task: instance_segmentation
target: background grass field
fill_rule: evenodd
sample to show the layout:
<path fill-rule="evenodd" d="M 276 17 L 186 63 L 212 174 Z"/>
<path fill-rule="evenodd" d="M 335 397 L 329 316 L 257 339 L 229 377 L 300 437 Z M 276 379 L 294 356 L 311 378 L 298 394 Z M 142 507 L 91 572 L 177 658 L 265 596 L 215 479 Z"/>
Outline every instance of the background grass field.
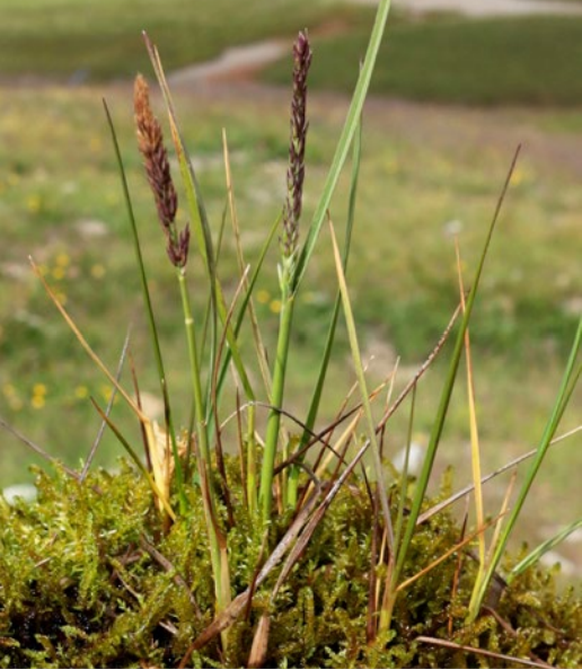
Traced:
<path fill-rule="evenodd" d="M 371 92 L 416 100 L 491 106 L 511 104 L 554 105 L 577 105 L 582 101 L 582 83 L 577 73 L 582 57 L 582 16 L 544 16 L 467 20 L 453 14 L 443 14 L 424 21 L 412 20 L 402 17 L 391 25 L 381 51 Z M 373 12 L 358 12 L 345 24 L 349 29 L 321 39 L 312 74 L 312 86 L 344 91 L 351 90 L 357 77 L 359 60 L 365 49 Z M 286 74 L 284 62 L 267 70 L 267 81 L 284 83 Z"/>
<path fill-rule="evenodd" d="M 277 0 L 266 3 L 260 0 L 237 3 L 230 0 L 214 0 L 210 2 L 191 2 L 187 0 L 173 0 L 161 3 L 154 0 L 132 0 L 121 5 L 116 0 L 90 1 L 83 4 L 83 10 L 79 11 L 78 3 L 70 0 L 5 0 L 2 4 L 2 24 L 0 28 L 0 72 L 6 75 L 37 74 L 56 76 L 63 80 L 71 78 L 97 80 L 131 76 L 147 64 L 140 32 L 145 29 L 154 36 L 164 54 L 167 67 L 171 69 L 217 56 L 225 47 L 273 36 L 291 34 L 301 25 L 317 25 L 329 12 L 325 2 Z"/>
<path fill-rule="evenodd" d="M 452 232 L 458 231 L 468 280 L 515 146 L 520 140 L 526 142 L 493 247 L 472 333 L 477 369 L 477 393 L 485 462 L 491 468 L 535 445 L 547 417 L 582 299 L 580 220 L 582 209 L 582 89 L 575 68 L 581 44 L 572 37 L 582 25 L 573 19 L 470 22 L 448 16 L 419 22 L 398 16 L 390 29 L 375 82 L 375 93 L 430 101 L 426 106 L 375 96 L 367 106 L 361 185 L 349 281 L 367 357 L 374 355 L 369 375 L 378 381 L 401 355 L 401 385 L 429 353 L 457 302 Z M 314 54 L 313 90 L 336 90 L 311 96 L 305 217 L 312 211 L 339 133 L 357 66 L 371 12 L 332 3 L 245 3 L 246 21 L 237 20 L 240 4 L 222 0 L 211 3 L 166 2 L 133 1 L 127 14 L 115 2 L 87 3 L 87 14 L 74 11 L 70 0 L 3 2 L 7 20 L 0 22 L 0 70 L 6 83 L 0 90 L 0 219 L 2 225 L 0 327 L 0 416 L 44 447 L 73 465 L 88 452 L 99 423 L 87 396 L 106 400 L 111 390 L 86 358 L 28 269 L 29 253 L 42 266 L 87 337 L 106 362 L 115 367 L 129 323 L 141 388 L 156 400 L 156 384 L 123 200 L 100 99 L 107 96 L 119 130 L 169 366 L 170 387 L 181 423 L 188 420 L 189 399 L 183 363 L 186 353 L 174 284 L 133 136 L 130 74 L 149 70 L 139 31 L 145 25 L 158 42 L 168 69 L 216 55 L 224 46 L 313 26 Z M 226 204 L 219 132 L 227 127 L 244 245 L 250 262 L 256 259 L 263 237 L 281 208 L 285 192 L 288 92 L 224 86 L 176 91 L 179 112 L 196 165 L 216 232 Z M 301 296 L 291 362 L 290 410 L 301 414 L 323 343 L 335 288 L 329 238 L 323 234 L 308 286 Z M 572 474 L 582 465 L 579 437 L 550 454 L 530 515 L 523 518 L 531 533 L 555 523 L 554 510 L 567 507 L 569 519 L 581 513 Z M 456 463 L 459 483 L 469 479 L 467 404 L 460 391 L 455 398 L 441 461 Z M 28 478 L 29 453 L 10 436 L 2 433 L 0 486 Z M 346 341 L 333 361 L 324 412 L 330 419 L 353 378 Z M 271 269 L 257 293 L 260 324 L 275 336 L 277 284 L 274 253 L 270 258 Z M 442 379 L 438 365 L 421 387 L 417 424 L 420 442 L 429 429 Z M 222 248 L 224 280 L 232 290 L 236 263 L 228 224 Z M 346 176 L 331 212 L 339 228 L 346 213 Z M 396 451 L 405 441 L 406 415 L 395 420 L 389 442 Z M 121 450 L 112 437 L 105 437 L 99 461 L 111 465 Z M 285 85 L 290 67 L 288 61 L 267 71 L 266 79 Z M 62 86 L 77 71 L 100 83 L 79 87 Z M 43 86 L 27 86 L 13 76 L 31 73 L 42 77 Z M 138 440 L 137 427 L 117 408 L 115 417 Z M 579 391 L 564 425 L 572 428 L 582 397 Z M 541 39 L 555 45 L 535 61 Z M 193 263 L 191 278 L 194 295 L 198 270 Z M 486 112 L 476 106 L 493 103 L 497 108 Z"/>

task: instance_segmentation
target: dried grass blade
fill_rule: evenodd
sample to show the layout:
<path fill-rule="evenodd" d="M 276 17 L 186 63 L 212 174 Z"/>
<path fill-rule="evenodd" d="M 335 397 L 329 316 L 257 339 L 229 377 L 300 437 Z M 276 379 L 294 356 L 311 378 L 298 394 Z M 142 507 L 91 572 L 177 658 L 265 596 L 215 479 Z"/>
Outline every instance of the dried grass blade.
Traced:
<path fill-rule="evenodd" d="M 247 665 L 248 668 L 261 668 L 265 667 L 270 627 L 270 615 L 267 613 L 263 613 L 260 618 L 255 633 Z"/>
<path fill-rule="evenodd" d="M 479 436 L 476 413 L 475 388 L 473 370 L 469 326 L 465 332 L 465 353 L 467 376 L 467 387 L 471 444 L 471 461 L 473 481 L 475 488 L 475 506 L 477 526 L 481 527 L 484 522 L 483 496 L 481 486 L 481 470 Z M 455 237 L 455 249 L 458 279 L 463 313 L 466 308 L 464 288 L 461 267 L 461 260 L 458 239 Z M 478 536 L 479 570 L 477 579 L 479 579 L 485 567 L 485 536 Z"/>
<path fill-rule="evenodd" d="M 417 371 L 391 406 L 387 409 L 376 427 L 376 432 L 380 432 L 384 427 L 391 416 L 392 416 L 434 361 L 444 346 L 461 311 L 460 303 L 455 310 L 450 320 L 436 345 L 427 358 Z"/>
<path fill-rule="evenodd" d="M 501 529 L 501 523 L 502 519 L 509 511 L 511 498 L 517 477 L 517 470 L 514 470 L 511 475 L 503 500 L 501 505 L 500 514 L 496 523 L 487 560 L 490 561 L 495 548 L 498 542 Z"/>
<path fill-rule="evenodd" d="M 553 666 L 542 663 L 537 663 L 532 661 L 482 649 L 460 644 L 453 642 L 427 636 L 418 636 L 415 641 L 444 647 L 456 650 L 469 652 L 478 655 L 496 659 L 509 663 L 515 663 L 534 668 L 553 668 Z"/>
<path fill-rule="evenodd" d="M 80 481 L 84 481 L 87 475 L 98 448 L 107 425 L 106 422 L 102 421 L 95 439 L 92 445 L 80 475 Z M 128 329 L 117 368 L 115 378 L 119 382 L 125 361 L 129 346 L 130 336 L 130 330 Z M 115 386 L 109 400 L 105 412 L 106 416 L 110 416 L 116 397 L 117 390 Z M 138 402 L 138 406 L 141 408 Z"/>
<path fill-rule="evenodd" d="M 417 525 L 420 525 L 428 520 L 432 516 L 440 512 L 472 492 L 474 488 L 474 484 L 470 484 L 429 509 L 418 517 Z M 481 484 L 484 484 L 510 469 L 533 457 L 537 453 L 537 449 L 533 449 L 514 459 L 492 472 L 486 475 L 481 478 Z M 582 431 L 582 425 L 560 435 L 551 441 L 550 446 L 553 446 L 574 435 Z"/>
<path fill-rule="evenodd" d="M 457 558 L 457 562 L 451 586 L 451 590 L 450 603 L 454 602 L 458 591 L 464 555 L 462 552 L 459 552 Z M 469 501 L 467 500 L 466 508 L 463 517 L 460 534 L 460 542 L 465 538 L 467 526 L 469 509 Z M 447 625 L 447 631 L 450 638 L 453 634 L 453 627 L 454 623 L 453 618 L 453 608 L 450 608 Z"/>
<path fill-rule="evenodd" d="M 156 498 L 171 520 L 175 521 L 176 517 L 167 499 L 159 488 L 151 474 L 145 467 L 136 453 L 133 449 L 128 441 L 117 427 L 105 413 L 92 397 L 91 401 L 96 410 L 126 450 L 135 464 L 142 473 L 148 482 Z"/>
<path fill-rule="evenodd" d="M 8 423 L 4 419 L 0 418 L 0 425 L 8 432 L 34 452 L 36 454 L 53 465 L 57 465 L 65 471 L 69 475 L 80 482 L 81 475 L 79 473 L 63 464 L 57 458 L 53 457 L 41 447 L 29 439 Z"/>
<path fill-rule="evenodd" d="M 376 638 L 377 630 L 377 614 L 379 605 L 378 601 L 377 584 L 377 567 L 379 566 L 378 555 L 378 549 L 380 542 L 379 503 L 377 492 L 374 497 L 372 535 L 371 540 L 370 563 L 368 586 L 368 597 L 366 627 L 366 639 L 369 644 Z"/>
<path fill-rule="evenodd" d="M 402 582 L 396 587 L 395 592 L 402 591 L 415 581 L 427 573 L 445 560 L 450 556 L 457 552 L 472 541 L 476 537 L 485 532 L 485 530 L 495 523 L 504 514 L 499 514 L 498 516 L 488 521 L 471 534 L 456 544 L 439 557 L 432 562 L 426 567 L 408 579 Z"/>
<path fill-rule="evenodd" d="M 378 485 L 381 505 L 386 529 L 388 530 L 389 546 L 393 556 L 393 530 L 387 494 L 376 436 L 376 432 L 368 394 L 354 318 L 338 246 L 333 225 L 330 219 L 329 225 L 336 267 L 336 272 L 342 297 L 344 312 L 354 365 L 359 384 L 363 407 L 368 424 L 369 437 L 371 444 L 376 480 Z"/>
<path fill-rule="evenodd" d="M 357 427 L 363 415 L 363 411 L 361 409 L 350 422 L 337 439 L 334 444 L 333 450 L 327 449 L 326 451 L 327 455 L 322 459 L 315 471 L 317 476 L 321 478 L 329 466 L 333 458 L 338 459 L 341 450 L 347 445 L 354 435 Z"/>

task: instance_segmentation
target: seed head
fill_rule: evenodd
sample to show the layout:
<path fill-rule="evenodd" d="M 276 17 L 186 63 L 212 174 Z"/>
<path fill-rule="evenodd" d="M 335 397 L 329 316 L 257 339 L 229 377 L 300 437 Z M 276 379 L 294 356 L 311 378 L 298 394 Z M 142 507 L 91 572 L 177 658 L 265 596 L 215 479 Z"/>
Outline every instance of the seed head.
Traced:
<path fill-rule="evenodd" d="M 168 240 L 167 251 L 168 256 L 173 265 L 179 268 L 185 267 L 187 263 L 189 246 L 190 234 L 189 226 L 187 223 L 183 230 L 178 233 L 175 239 Z"/>
<path fill-rule="evenodd" d="M 293 72 L 293 93 L 291 106 L 289 162 L 287 173 L 287 196 L 284 208 L 283 221 L 283 234 L 281 239 L 282 251 L 285 258 L 292 257 L 297 247 L 299 231 L 299 221 L 301 216 L 303 187 L 305 172 L 304 158 L 308 123 L 306 119 L 307 78 L 312 56 L 307 31 L 300 31 L 293 48 L 294 67 Z"/>
<path fill-rule="evenodd" d="M 151 109 L 148 83 L 142 75 L 137 75 L 134 86 L 134 111 L 139 150 L 143 157 L 146 174 L 155 199 L 159 219 L 167 241 L 167 253 L 172 263 L 177 267 L 185 267 L 188 255 L 189 233 L 188 227 L 179 233 L 175 221 L 178 203 L 177 194 L 172 180 L 167 151 L 163 141 L 163 134 L 161 126 Z"/>

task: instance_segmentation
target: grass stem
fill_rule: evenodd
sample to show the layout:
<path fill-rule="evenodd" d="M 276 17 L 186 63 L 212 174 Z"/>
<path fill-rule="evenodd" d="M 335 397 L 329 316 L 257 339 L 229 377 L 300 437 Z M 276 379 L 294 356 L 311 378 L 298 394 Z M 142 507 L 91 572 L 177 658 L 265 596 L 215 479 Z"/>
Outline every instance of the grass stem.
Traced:
<path fill-rule="evenodd" d="M 279 333 L 274 368 L 271 401 L 271 409 L 268 416 L 263 457 L 259 495 L 259 503 L 262 519 L 265 524 L 270 521 L 273 495 L 272 488 L 273 484 L 275 460 L 280 430 L 280 409 L 283 403 L 285 377 L 289 346 L 294 303 L 294 296 L 288 295 L 283 297 L 280 315 Z"/>

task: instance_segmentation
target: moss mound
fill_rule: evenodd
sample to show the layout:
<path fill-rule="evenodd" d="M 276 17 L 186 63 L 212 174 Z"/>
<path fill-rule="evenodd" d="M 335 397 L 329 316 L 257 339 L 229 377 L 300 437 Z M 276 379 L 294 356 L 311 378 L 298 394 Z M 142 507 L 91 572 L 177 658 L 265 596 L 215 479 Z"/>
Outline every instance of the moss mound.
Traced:
<path fill-rule="evenodd" d="M 192 642 L 214 619 L 214 595 L 199 490 L 190 488 L 191 510 L 164 532 L 147 483 L 125 463 L 116 475 L 95 471 L 82 483 L 59 471 L 53 476 L 38 472 L 38 502 L 10 507 L 0 498 L 0 666 L 5 667 L 177 667 Z M 473 560 L 464 560 L 457 594 L 450 597 L 459 557 L 454 555 L 411 584 L 397 600 L 392 632 L 368 644 L 367 636 L 373 509 L 364 484 L 348 485 L 340 492 L 278 596 L 271 614 L 266 667 L 520 667 L 470 651 L 440 647 L 417 638 L 424 636 L 563 667 L 579 667 L 582 663 L 582 602 L 571 591 L 558 595 L 552 572 L 531 569 L 505 590 L 495 610 L 486 610 L 474 625 L 465 626 L 466 608 L 474 575 Z M 249 609 L 230 630 L 228 648 L 222 649 L 218 638 L 186 658 L 189 667 L 239 667 L 247 664 L 255 629 L 277 576 L 278 569 L 258 590 Z M 240 484 L 234 481 L 231 492 L 236 516 L 228 537 L 234 596 L 249 586 L 262 559 L 260 539 L 255 537 L 241 500 Z M 459 541 L 460 531 L 450 515 L 440 513 L 418 529 L 403 578 L 412 576 Z M 272 543 L 281 538 L 291 519 L 281 517 L 272 531 Z"/>

